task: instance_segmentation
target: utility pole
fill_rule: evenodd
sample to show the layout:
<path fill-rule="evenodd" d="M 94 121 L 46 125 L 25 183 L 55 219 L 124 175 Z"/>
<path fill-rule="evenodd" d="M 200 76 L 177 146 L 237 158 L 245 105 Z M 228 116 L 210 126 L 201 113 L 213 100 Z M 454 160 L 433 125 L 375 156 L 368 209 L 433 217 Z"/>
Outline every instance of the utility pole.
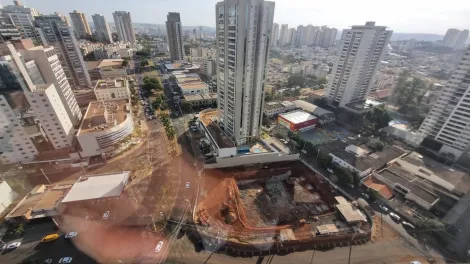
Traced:
<path fill-rule="evenodd" d="M 40 170 L 49 183 L 49 184 L 53 184 L 51 182 L 47 176 L 44 172 L 42 168 Z"/>

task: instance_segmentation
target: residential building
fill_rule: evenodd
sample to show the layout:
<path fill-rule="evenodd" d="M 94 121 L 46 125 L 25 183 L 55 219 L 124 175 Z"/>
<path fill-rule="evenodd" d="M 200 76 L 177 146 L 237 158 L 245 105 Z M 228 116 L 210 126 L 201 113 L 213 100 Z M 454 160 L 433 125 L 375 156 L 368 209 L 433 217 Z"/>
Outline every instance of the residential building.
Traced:
<path fill-rule="evenodd" d="M 275 115 L 282 113 L 288 112 L 293 110 L 297 107 L 291 102 L 287 101 L 284 101 L 280 102 L 269 102 L 264 104 L 264 106 L 263 113 L 268 117 L 272 117 Z"/>
<path fill-rule="evenodd" d="M 92 17 L 95 28 L 95 34 L 98 40 L 105 43 L 112 43 L 112 40 L 111 31 L 108 24 L 105 16 L 101 14 L 93 14 Z"/>
<path fill-rule="evenodd" d="M 470 47 L 468 47 L 456 69 L 454 71 L 440 94 L 439 99 L 435 102 L 427 116 L 420 127 L 419 131 L 425 138 L 421 144 L 425 147 L 440 153 L 451 153 L 455 161 L 462 156 L 470 156 L 468 152 L 470 145 L 470 126 L 468 126 L 470 119 Z"/>
<path fill-rule="evenodd" d="M 184 101 L 190 104 L 193 108 L 200 107 L 212 107 L 216 105 L 217 103 L 217 94 L 215 93 L 208 93 L 204 94 L 190 94 L 184 95 Z"/>
<path fill-rule="evenodd" d="M 468 30 L 461 31 L 458 29 L 452 28 L 447 30 L 446 34 L 444 37 L 443 41 L 443 45 L 454 49 L 460 49 L 464 48 L 464 45 L 468 37 Z"/>
<path fill-rule="evenodd" d="M 62 103 L 58 91 L 53 83 L 46 84 L 35 85 L 35 90 L 29 92 L 25 92 L 26 97 L 32 109 L 33 109 L 35 118 L 39 121 L 50 142 L 56 150 L 57 149 L 71 146 L 75 131 L 71 120 L 68 115 L 65 107 Z"/>
<path fill-rule="evenodd" d="M 258 137 L 259 129 L 262 119 L 265 77 L 267 73 L 267 64 L 271 41 L 275 3 L 261 0 L 252 0 L 240 2 L 235 0 L 226 0 L 216 4 L 216 12 L 218 59 L 217 76 L 219 125 L 223 127 L 226 133 L 234 139 L 237 144 L 242 144 L 252 137 Z M 246 10 L 246 12 L 237 12 L 237 10 Z"/>
<path fill-rule="evenodd" d="M 84 13 L 79 12 L 75 10 L 71 13 L 69 13 L 73 27 L 75 34 L 76 38 L 79 39 L 84 39 L 92 35 L 91 30 L 86 17 Z"/>
<path fill-rule="evenodd" d="M 13 25 L 18 29 L 25 38 L 37 39 L 38 37 L 34 27 L 34 23 L 35 17 L 39 15 L 38 11 L 33 8 L 29 8 L 23 5 L 18 1 L 14 1 L 14 5 L 9 5 L 5 6 L 1 9 L 1 13 L 2 13 L 4 17 L 8 17 Z"/>
<path fill-rule="evenodd" d="M 76 137 L 81 147 L 80 154 L 81 157 L 89 157 L 99 155 L 113 155 L 116 146 L 117 146 L 127 137 L 132 134 L 134 128 L 134 124 L 129 100 L 125 99 L 119 99 L 121 100 L 99 101 L 91 102 L 89 105 Z"/>
<path fill-rule="evenodd" d="M 1 82 L 5 87 L 1 89 L 2 109 L 0 113 L 4 127 L 0 134 L 5 141 L 1 142 L 0 147 L 2 154 L 0 159 L 3 164 L 24 161 L 31 161 L 38 153 L 38 149 L 33 140 L 37 137 L 47 136 L 47 140 L 53 148 L 58 149 L 70 146 L 74 135 L 73 123 L 66 110 L 66 105 L 62 105 L 59 89 L 51 82 L 46 83 L 39 70 L 38 66 L 41 62 L 32 61 L 18 53 L 12 44 L 3 44 L 0 60 L 2 65 L 0 74 Z"/>
<path fill-rule="evenodd" d="M 104 79 L 127 78 L 127 71 L 126 67 L 123 67 L 123 59 L 106 59 L 99 61 L 87 61 L 87 65 L 89 74 L 91 79 L 95 81 L 100 79 Z"/>
<path fill-rule="evenodd" d="M 76 39 L 70 27 L 57 15 L 49 15 L 47 16 L 40 16 L 36 17 L 36 21 L 41 39 L 43 44 L 47 46 L 53 46 L 61 64 L 64 72 L 70 85 L 74 88 L 85 87 L 91 87 L 91 80 L 87 70 Z"/>
<path fill-rule="evenodd" d="M 296 29 L 294 28 L 292 28 L 288 30 L 287 40 L 287 44 L 294 45 L 294 42 L 296 34 Z"/>
<path fill-rule="evenodd" d="M 216 75 L 216 60 L 212 58 L 204 58 L 200 68 L 202 73 L 209 77 Z"/>
<path fill-rule="evenodd" d="M 209 89 L 206 83 L 202 82 L 198 75 L 189 73 L 190 74 L 182 73 L 177 73 L 173 75 L 175 76 L 177 85 L 183 95 L 194 94 L 202 94 L 209 93 Z"/>
<path fill-rule="evenodd" d="M 126 78 L 116 78 L 114 79 L 98 80 L 94 90 L 96 97 L 98 101 L 114 100 L 125 99 L 130 99 L 130 92 L 128 82 Z"/>
<path fill-rule="evenodd" d="M 115 24 L 118 37 L 121 42 L 131 42 L 132 44 L 136 43 L 136 40 L 134 30 L 132 25 L 132 21 L 130 12 L 122 11 L 114 11 L 113 16 Z"/>
<path fill-rule="evenodd" d="M 175 12 L 169 12 L 167 16 L 166 26 L 167 30 L 167 37 L 170 53 L 170 57 L 172 61 L 177 61 L 184 60 L 184 55 L 185 57 L 184 51 L 182 35 L 182 26 L 180 16 L 180 14 Z"/>
<path fill-rule="evenodd" d="M 455 47 L 455 49 L 459 50 L 461 49 L 465 49 L 466 45 L 469 35 L 469 30 L 462 30 L 459 35 L 456 42 Z"/>
<path fill-rule="evenodd" d="M 283 24 L 281 27 L 279 38 L 279 46 L 283 46 L 287 44 L 288 44 L 288 24 Z"/>
<path fill-rule="evenodd" d="M 82 114 L 76 100 L 61 64 L 59 57 L 59 55 L 54 47 L 47 47 L 38 46 L 24 50 L 19 50 L 25 61 L 34 61 L 45 83 L 53 83 L 58 92 L 61 102 L 74 126 L 78 125 L 82 117 Z"/>
<path fill-rule="evenodd" d="M 358 25 L 351 28 L 343 30 L 340 47 L 332 72 L 332 76 L 329 80 L 326 97 L 333 106 L 337 106 L 344 107 L 352 103 L 356 103 L 361 104 L 366 98 L 372 86 L 374 86 L 376 73 L 378 68 L 386 53 L 388 43 L 392 34 L 392 30 L 387 30 L 386 26 L 376 26 L 374 22 L 366 22 L 365 26 Z"/>
<path fill-rule="evenodd" d="M 53 14 L 58 16 L 65 22 L 68 27 L 72 27 L 72 26 L 69 19 L 66 15 L 61 14 L 57 12 L 53 12 L 55 13 Z"/>
<path fill-rule="evenodd" d="M 0 25 L 0 43 L 4 43 L 10 40 L 18 40 L 22 38 L 22 35 L 18 28 L 11 24 L 2 24 L 4 25 Z"/>
<path fill-rule="evenodd" d="M 272 37 L 271 39 L 273 47 L 274 47 L 278 46 L 279 34 L 279 24 L 275 23 L 273 25 L 272 33 Z"/>

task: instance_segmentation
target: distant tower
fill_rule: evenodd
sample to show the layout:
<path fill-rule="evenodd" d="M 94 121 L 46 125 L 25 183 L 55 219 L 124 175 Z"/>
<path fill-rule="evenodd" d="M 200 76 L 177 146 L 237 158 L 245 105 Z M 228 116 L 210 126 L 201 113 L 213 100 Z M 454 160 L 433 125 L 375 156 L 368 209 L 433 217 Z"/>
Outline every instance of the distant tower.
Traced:
<path fill-rule="evenodd" d="M 136 40 L 134 31 L 130 12 L 122 11 L 114 11 L 113 16 L 115 24 L 118 37 L 121 42 L 131 42 L 132 44 L 136 43 Z"/>
<path fill-rule="evenodd" d="M 359 103 L 365 100 L 374 82 L 377 69 L 386 52 L 389 40 L 392 34 L 392 30 L 387 30 L 385 26 L 375 26 L 375 22 L 366 22 L 365 26 L 360 25 L 354 26 L 350 29 L 346 29 L 342 31 L 341 45 L 333 68 L 332 73 L 325 96 L 333 106 L 337 106 L 344 107 L 351 103 Z M 328 39 L 330 39 L 331 34 L 328 34 Z"/>
<path fill-rule="evenodd" d="M 180 14 L 175 12 L 169 12 L 167 16 L 166 26 L 167 28 L 167 35 L 169 48 L 170 52 L 170 56 L 172 61 L 183 60 L 184 58 L 184 51 L 182 35 L 182 26 L 180 16 Z"/>
<path fill-rule="evenodd" d="M 87 20 L 85 14 L 77 11 L 78 10 L 75 10 L 71 13 L 69 13 L 74 30 L 77 39 L 83 38 L 84 39 L 92 35 L 91 30 Z"/>
<path fill-rule="evenodd" d="M 105 17 L 101 14 L 93 14 L 92 17 L 95 27 L 95 33 L 99 41 L 104 42 L 110 43 L 112 42 L 112 38 L 110 29 Z"/>

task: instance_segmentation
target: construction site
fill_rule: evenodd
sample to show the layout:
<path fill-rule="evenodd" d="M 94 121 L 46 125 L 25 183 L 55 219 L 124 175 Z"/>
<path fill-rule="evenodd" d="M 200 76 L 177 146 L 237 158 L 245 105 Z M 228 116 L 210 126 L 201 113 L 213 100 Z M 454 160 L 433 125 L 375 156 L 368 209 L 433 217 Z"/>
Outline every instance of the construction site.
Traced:
<path fill-rule="evenodd" d="M 265 249 L 271 250 L 275 248 L 282 250 L 298 249 L 316 246 L 327 247 L 345 245 L 349 243 L 363 243 L 371 239 L 371 216 L 360 209 L 356 202 L 349 203 L 341 196 L 337 194 L 334 188 L 299 161 L 293 162 L 276 163 L 212 170 L 207 170 L 201 188 L 202 189 L 194 215 L 194 220 L 197 224 L 199 233 L 211 244 L 221 247 L 237 248 L 237 252 L 253 252 Z"/>

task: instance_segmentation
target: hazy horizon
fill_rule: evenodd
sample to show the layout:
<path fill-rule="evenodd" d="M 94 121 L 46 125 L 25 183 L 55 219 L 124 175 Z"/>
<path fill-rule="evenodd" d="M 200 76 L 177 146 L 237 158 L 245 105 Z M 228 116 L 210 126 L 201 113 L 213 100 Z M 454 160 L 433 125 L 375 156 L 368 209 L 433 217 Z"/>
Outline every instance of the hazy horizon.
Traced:
<path fill-rule="evenodd" d="M 445 35 L 447 28 L 470 29 L 470 20 L 468 16 L 470 12 L 470 1 L 449 0 L 444 2 L 433 0 L 428 1 L 420 0 L 409 1 L 401 0 L 396 0 L 392 2 L 379 2 L 371 0 L 343 1 L 276 0 L 276 6 L 274 22 L 281 24 L 289 24 L 290 28 L 300 25 L 326 25 L 341 30 L 354 25 L 361 25 L 368 21 L 375 21 L 377 25 L 387 26 L 395 32 L 406 33 L 421 33 Z M 98 1 L 86 0 L 78 1 L 42 0 L 25 0 L 21 2 L 26 6 L 36 8 L 41 14 L 50 14 L 57 12 L 67 15 L 74 10 L 85 13 L 89 22 L 91 22 L 91 15 L 95 13 L 101 13 L 107 18 L 108 22 L 113 22 L 112 13 L 118 10 L 131 12 L 133 23 L 164 24 L 168 12 L 181 12 L 182 25 L 215 27 L 215 4 L 220 1 L 212 0 L 200 0 L 196 1 L 184 0 L 136 0 L 132 1 L 120 0 L 104 0 Z M 13 4 L 12 0 L 0 0 L 3 6 Z"/>

